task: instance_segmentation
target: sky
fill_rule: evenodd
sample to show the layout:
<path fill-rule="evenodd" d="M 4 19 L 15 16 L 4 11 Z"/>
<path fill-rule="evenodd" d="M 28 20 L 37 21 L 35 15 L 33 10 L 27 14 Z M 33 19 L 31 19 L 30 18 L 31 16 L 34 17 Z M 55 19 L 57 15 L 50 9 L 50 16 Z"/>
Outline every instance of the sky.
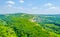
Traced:
<path fill-rule="evenodd" d="M 60 0 L 0 0 L 0 14 L 5 14 L 18 13 L 22 13 L 35 14 L 60 14 Z"/>

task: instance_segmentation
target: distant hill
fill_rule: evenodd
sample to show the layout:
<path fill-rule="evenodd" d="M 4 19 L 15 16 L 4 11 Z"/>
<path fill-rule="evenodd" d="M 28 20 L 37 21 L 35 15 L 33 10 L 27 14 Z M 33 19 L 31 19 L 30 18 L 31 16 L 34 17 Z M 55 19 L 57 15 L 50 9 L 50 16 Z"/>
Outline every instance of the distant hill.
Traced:
<path fill-rule="evenodd" d="M 21 13 L 19 14 L 18 12 L 17 14 L 5 14 L 5 15 L 0 15 L 0 37 L 60 37 L 60 26 L 55 25 L 54 23 L 59 24 L 59 22 L 56 20 L 58 22 L 50 23 L 50 21 L 54 21 L 55 19 L 57 19 L 55 16 L 53 17 L 54 16 L 50 17 L 49 16 L 47 17 L 47 15 L 46 16 L 44 15 L 43 17 L 42 15 L 24 14 L 24 13 Z M 52 18 L 50 19 L 50 18 Z M 59 18 L 59 17 L 58 17 Z M 51 20 L 52 19 L 52 20 Z M 54 19 L 54 20 L 53 19 Z M 58 19 L 59 20 L 59 19 Z M 48 21 L 48 22 L 47 22 Z M 56 31 L 55 30 L 56 30 Z"/>

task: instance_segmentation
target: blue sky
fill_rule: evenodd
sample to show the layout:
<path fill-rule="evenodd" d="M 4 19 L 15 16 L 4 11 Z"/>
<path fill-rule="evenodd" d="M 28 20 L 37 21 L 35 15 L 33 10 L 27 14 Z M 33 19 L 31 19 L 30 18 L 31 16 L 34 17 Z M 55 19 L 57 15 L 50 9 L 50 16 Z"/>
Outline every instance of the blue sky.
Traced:
<path fill-rule="evenodd" d="M 0 0 L 0 14 L 4 14 L 17 13 L 21 13 L 22 11 L 22 13 L 35 14 L 60 14 L 60 0 Z"/>

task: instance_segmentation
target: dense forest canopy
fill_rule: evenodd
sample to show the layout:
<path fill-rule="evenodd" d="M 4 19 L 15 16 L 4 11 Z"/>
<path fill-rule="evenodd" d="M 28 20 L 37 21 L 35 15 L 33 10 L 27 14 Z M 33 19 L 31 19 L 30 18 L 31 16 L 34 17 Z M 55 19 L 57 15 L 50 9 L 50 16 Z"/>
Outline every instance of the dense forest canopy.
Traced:
<path fill-rule="evenodd" d="M 56 20 L 56 18 L 58 16 L 53 17 L 55 16 L 49 17 L 41 15 L 37 15 L 23 14 L 7 14 L 5 15 L 0 15 L 0 37 L 60 37 L 60 26 L 56 25 L 55 24 L 55 23 L 58 24 L 60 23 Z M 52 21 L 56 21 L 55 20 L 57 21 L 53 23 L 49 23 Z M 50 20 L 53 19 L 54 18 L 54 20 Z M 58 19 L 59 19 L 59 18 L 58 17 Z"/>

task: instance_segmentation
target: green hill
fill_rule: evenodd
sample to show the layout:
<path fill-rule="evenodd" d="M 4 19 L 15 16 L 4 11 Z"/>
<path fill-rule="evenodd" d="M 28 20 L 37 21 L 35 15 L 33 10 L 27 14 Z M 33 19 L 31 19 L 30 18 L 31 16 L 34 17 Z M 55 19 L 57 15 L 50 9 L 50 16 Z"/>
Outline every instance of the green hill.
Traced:
<path fill-rule="evenodd" d="M 60 15 L 59 14 L 57 15 L 35 15 L 33 16 L 37 16 L 33 19 L 37 21 L 36 22 L 42 26 L 46 31 L 47 29 L 47 32 L 54 32 L 52 33 L 57 34 L 57 37 L 60 37 Z"/>
<path fill-rule="evenodd" d="M 40 24 L 34 20 L 34 16 L 35 18 L 36 16 L 28 14 L 8 14 L 4 15 L 0 15 L 0 37 L 59 37 L 59 35 L 52 31 L 51 33 L 50 29 L 44 29 L 44 27 Z M 53 26 L 52 25 L 52 27 L 53 27 Z"/>

